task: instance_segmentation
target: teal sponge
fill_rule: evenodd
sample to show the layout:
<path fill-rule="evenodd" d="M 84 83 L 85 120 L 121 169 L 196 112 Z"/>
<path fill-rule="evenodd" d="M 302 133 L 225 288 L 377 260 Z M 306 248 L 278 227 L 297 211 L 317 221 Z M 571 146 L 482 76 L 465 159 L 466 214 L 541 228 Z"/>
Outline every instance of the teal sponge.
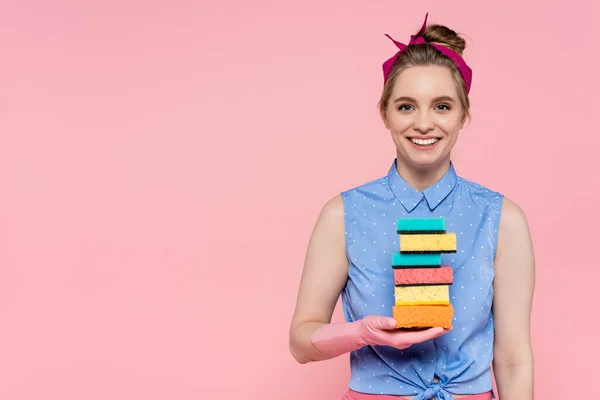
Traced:
<path fill-rule="evenodd" d="M 412 234 L 416 233 L 421 234 L 426 234 L 445 233 L 446 228 L 445 225 L 445 220 L 442 218 L 401 218 L 397 220 L 397 233 L 408 234 Z"/>

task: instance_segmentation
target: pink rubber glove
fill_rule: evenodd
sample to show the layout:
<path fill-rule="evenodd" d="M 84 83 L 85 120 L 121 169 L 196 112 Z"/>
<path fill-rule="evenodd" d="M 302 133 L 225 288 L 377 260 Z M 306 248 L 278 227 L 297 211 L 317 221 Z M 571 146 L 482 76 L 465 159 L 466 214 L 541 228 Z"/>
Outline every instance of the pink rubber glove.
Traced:
<path fill-rule="evenodd" d="M 443 328 L 437 327 L 416 331 L 409 331 L 396 328 L 396 321 L 391 317 L 378 316 L 370 315 L 358 321 L 346 323 L 325 324 L 316 329 L 311 338 L 312 344 L 321 352 L 331 357 L 335 357 L 358 349 L 366 345 L 384 345 L 404 349 L 418 343 L 436 338 L 447 332 Z"/>

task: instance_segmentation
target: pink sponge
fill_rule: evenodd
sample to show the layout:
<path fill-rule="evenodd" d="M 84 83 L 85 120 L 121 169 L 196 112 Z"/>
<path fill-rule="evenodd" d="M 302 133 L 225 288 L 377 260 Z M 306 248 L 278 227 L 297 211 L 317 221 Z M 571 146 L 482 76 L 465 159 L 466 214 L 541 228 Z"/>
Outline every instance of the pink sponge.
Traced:
<path fill-rule="evenodd" d="M 416 285 L 439 284 L 452 284 L 453 278 L 451 266 L 443 266 L 438 268 L 400 268 L 394 269 L 394 273 L 395 285 L 399 286 L 402 285 Z"/>

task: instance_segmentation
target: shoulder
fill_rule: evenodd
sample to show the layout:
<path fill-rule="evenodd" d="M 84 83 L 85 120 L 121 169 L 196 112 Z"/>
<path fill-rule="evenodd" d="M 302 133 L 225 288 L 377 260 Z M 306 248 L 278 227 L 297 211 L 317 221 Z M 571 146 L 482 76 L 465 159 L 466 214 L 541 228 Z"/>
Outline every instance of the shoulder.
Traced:
<path fill-rule="evenodd" d="M 533 250 L 533 246 L 529 226 L 526 215 L 522 208 L 514 201 L 506 197 L 503 197 L 500 215 L 498 238 L 498 254 L 501 259 L 503 255 L 510 254 L 517 251 L 522 258 L 528 256 Z"/>
<path fill-rule="evenodd" d="M 384 195 L 389 191 L 389 187 L 387 175 L 358 185 L 347 189 L 341 192 L 341 196 L 343 200 L 351 200 L 359 196 L 364 196 L 367 194 L 371 195 L 375 195 L 379 194 Z"/>
<path fill-rule="evenodd" d="M 344 215 L 344 204 L 342 194 L 339 194 L 326 201 L 321 210 L 319 219 L 334 220 L 339 220 L 343 219 Z"/>
<path fill-rule="evenodd" d="M 375 193 L 382 188 L 387 186 L 387 177 L 380 177 L 343 190 L 343 191 L 325 201 L 320 211 L 318 219 L 318 224 L 337 225 L 343 224 L 347 206 L 357 201 L 368 193 L 371 194 Z"/>
<path fill-rule="evenodd" d="M 528 234 L 528 222 L 524 211 L 516 202 L 502 193 L 473 181 L 460 177 L 459 176 L 458 181 L 461 185 L 463 190 L 468 192 L 471 198 L 480 202 L 485 201 L 487 205 L 495 205 L 495 213 L 500 214 L 497 220 L 499 232 L 499 238 L 510 236 L 517 233 L 521 234 Z"/>
<path fill-rule="evenodd" d="M 524 210 L 515 202 L 507 197 L 503 197 L 500 216 L 500 227 L 499 236 L 501 237 L 512 236 L 513 234 L 517 234 L 521 236 L 524 234 L 529 234 L 528 222 Z"/>
<path fill-rule="evenodd" d="M 456 193 L 454 196 L 454 201 L 469 205 L 469 207 L 474 207 L 482 212 L 485 212 L 488 218 L 496 225 L 496 230 L 499 223 L 499 217 L 501 213 L 502 204 L 505 196 L 500 192 L 491 188 L 470 180 L 461 177 L 457 177 Z"/>
<path fill-rule="evenodd" d="M 464 190 L 469 192 L 471 195 L 480 196 L 489 199 L 502 200 L 503 194 L 491 188 L 478 183 L 460 176 L 456 178 L 458 185 Z"/>
<path fill-rule="evenodd" d="M 491 217 L 497 229 L 497 253 L 503 253 L 507 247 L 514 247 L 513 244 L 517 242 L 520 246 L 531 247 L 530 232 L 526 215 L 522 207 L 513 200 L 502 193 L 489 187 L 480 184 L 462 177 L 458 177 L 458 182 L 462 192 L 472 202 L 489 208 Z"/>
<path fill-rule="evenodd" d="M 367 194 L 371 196 L 378 193 L 382 188 L 387 187 L 387 178 L 378 178 L 351 188 L 344 190 L 340 193 L 326 200 L 321 209 L 317 223 L 320 225 L 325 225 L 334 229 L 345 225 L 346 213 L 348 209 L 356 206 Z"/>
<path fill-rule="evenodd" d="M 514 201 L 508 197 L 504 197 L 502 202 L 501 215 L 501 222 L 508 223 L 511 225 L 517 224 L 521 224 L 526 222 L 526 217 L 524 212 L 522 208 Z"/>

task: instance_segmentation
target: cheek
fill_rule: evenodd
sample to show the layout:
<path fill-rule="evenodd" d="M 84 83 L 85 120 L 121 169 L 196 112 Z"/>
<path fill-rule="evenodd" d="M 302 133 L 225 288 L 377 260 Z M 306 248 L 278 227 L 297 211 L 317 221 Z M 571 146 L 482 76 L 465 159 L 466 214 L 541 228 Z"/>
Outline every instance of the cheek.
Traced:
<path fill-rule="evenodd" d="M 455 116 L 441 117 L 438 121 L 438 126 L 445 131 L 448 135 L 457 134 L 461 127 L 461 122 L 460 118 L 456 118 Z"/>
<path fill-rule="evenodd" d="M 397 115 L 395 115 L 388 119 L 389 128 L 392 132 L 397 133 L 401 133 L 405 131 L 411 127 L 412 123 L 409 118 L 403 117 L 401 117 Z"/>

